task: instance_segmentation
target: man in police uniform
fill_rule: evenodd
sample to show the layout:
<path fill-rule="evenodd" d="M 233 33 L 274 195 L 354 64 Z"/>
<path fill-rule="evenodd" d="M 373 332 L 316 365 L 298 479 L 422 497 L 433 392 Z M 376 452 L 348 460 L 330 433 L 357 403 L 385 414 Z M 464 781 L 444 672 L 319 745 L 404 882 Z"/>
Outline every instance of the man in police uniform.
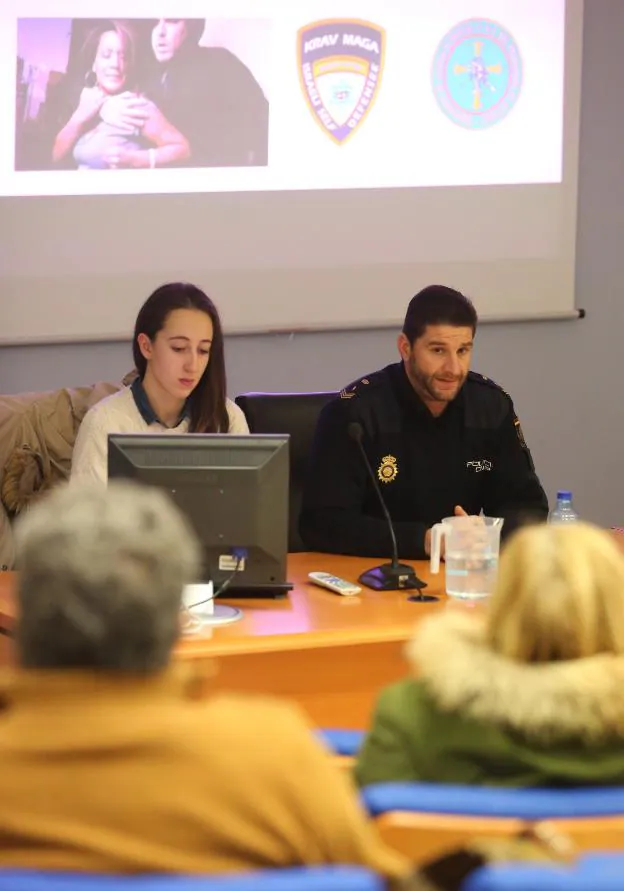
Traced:
<path fill-rule="evenodd" d="M 356 381 L 325 406 L 319 418 L 300 519 L 300 533 L 309 550 L 377 557 L 391 555 L 390 533 L 353 432 L 354 422 L 362 427 L 362 442 L 393 521 L 400 558 L 422 559 L 429 554 L 430 526 L 453 513 L 504 517 L 503 534 L 508 534 L 522 522 L 546 519 L 548 508 L 547 498 L 537 476 L 511 398 L 493 381 L 469 370 L 478 316 L 471 302 L 457 290 L 435 284 L 420 291 L 409 304 L 398 344 L 401 361 Z"/>

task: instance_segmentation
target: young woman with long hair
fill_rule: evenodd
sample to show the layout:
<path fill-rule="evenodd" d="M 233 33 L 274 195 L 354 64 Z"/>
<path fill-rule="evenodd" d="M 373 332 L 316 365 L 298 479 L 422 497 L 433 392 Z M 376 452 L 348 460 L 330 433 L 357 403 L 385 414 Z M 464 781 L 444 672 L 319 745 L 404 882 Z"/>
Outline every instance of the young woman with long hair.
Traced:
<path fill-rule="evenodd" d="M 227 398 L 223 332 L 217 308 L 211 299 L 195 285 L 177 282 L 163 285 L 154 291 L 141 308 L 136 319 L 133 341 L 133 354 L 137 376 L 131 385 L 97 403 L 86 414 L 79 429 L 73 454 L 71 478 L 107 480 L 107 438 L 110 433 L 172 432 L 227 433 L 247 434 L 249 430 L 242 410 Z"/>

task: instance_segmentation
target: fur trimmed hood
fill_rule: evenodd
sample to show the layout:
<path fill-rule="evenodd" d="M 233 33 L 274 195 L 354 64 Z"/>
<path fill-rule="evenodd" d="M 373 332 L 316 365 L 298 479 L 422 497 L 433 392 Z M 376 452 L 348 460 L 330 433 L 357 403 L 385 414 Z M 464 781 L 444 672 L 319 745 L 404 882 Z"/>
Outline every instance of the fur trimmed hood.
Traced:
<path fill-rule="evenodd" d="M 601 654 L 589 658 L 544 664 L 527 664 L 513 661 L 494 652 L 485 643 L 482 623 L 477 616 L 450 609 L 442 615 L 432 616 L 421 623 L 407 650 L 407 654 L 417 676 L 442 712 L 457 712 L 475 721 L 499 725 L 543 743 L 573 739 L 593 743 L 624 735 L 624 656 Z"/>

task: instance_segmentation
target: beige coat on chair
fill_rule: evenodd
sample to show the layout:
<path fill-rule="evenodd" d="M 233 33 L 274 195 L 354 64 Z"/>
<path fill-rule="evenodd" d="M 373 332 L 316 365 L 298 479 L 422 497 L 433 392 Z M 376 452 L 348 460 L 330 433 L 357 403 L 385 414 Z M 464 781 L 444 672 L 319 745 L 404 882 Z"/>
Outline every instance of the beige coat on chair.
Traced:
<path fill-rule="evenodd" d="M 41 494 L 57 483 L 66 480 L 69 475 L 73 448 L 78 428 L 86 412 L 101 399 L 119 390 L 135 373 L 131 373 L 120 383 L 102 383 L 72 389 L 66 388 L 48 392 L 28 393 L 0 397 L 0 568 L 13 568 L 15 557 L 11 520 Z"/>

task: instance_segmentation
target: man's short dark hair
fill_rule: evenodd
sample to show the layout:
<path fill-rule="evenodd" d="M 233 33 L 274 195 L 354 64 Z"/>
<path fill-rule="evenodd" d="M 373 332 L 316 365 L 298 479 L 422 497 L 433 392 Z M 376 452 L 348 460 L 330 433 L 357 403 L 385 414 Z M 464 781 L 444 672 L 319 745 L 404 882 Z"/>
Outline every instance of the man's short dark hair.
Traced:
<path fill-rule="evenodd" d="M 477 326 L 478 319 L 476 311 L 471 301 L 459 291 L 443 285 L 430 285 L 418 292 L 411 300 L 407 309 L 403 326 L 403 332 L 411 344 L 424 334 L 426 328 L 430 325 L 449 325 L 455 327 L 470 327 L 474 336 Z"/>

